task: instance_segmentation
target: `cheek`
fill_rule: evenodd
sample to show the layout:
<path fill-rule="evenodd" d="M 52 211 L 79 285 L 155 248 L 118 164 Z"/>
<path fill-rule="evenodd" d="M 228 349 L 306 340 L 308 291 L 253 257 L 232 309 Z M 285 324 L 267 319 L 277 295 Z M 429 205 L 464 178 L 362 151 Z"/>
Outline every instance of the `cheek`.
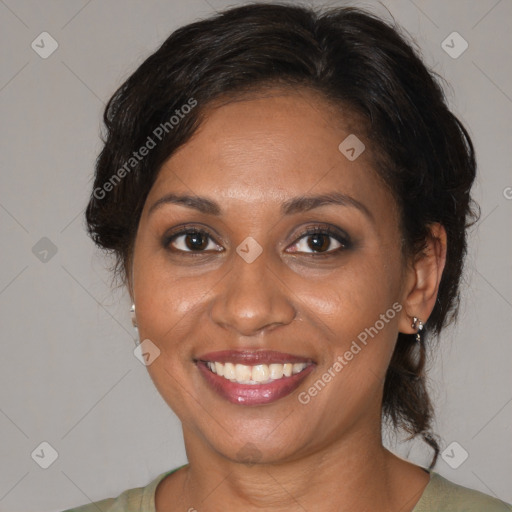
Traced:
<path fill-rule="evenodd" d="M 325 336 L 325 342 L 322 348 L 322 363 L 316 379 L 327 380 L 329 389 L 317 405 L 326 407 L 331 403 L 339 403 L 340 407 L 358 408 L 362 403 L 379 399 L 379 395 L 395 344 L 397 334 L 399 313 L 402 307 L 399 302 L 400 278 L 398 269 L 376 253 L 372 257 L 367 253 L 367 258 L 361 258 L 349 268 L 348 266 L 337 275 L 333 275 L 320 286 L 309 286 L 300 294 L 305 313 L 310 315 L 310 320 L 320 326 Z"/>
<path fill-rule="evenodd" d="M 208 285 L 200 275 L 190 276 L 191 271 L 172 264 L 165 249 L 159 243 L 156 235 L 141 227 L 135 244 L 133 267 L 133 287 L 137 313 L 137 320 L 140 325 L 139 331 L 142 335 L 141 329 L 147 332 L 146 336 L 158 340 L 166 333 L 182 318 L 192 311 L 208 289 Z M 184 271 L 191 277 L 183 278 Z"/>
<path fill-rule="evenodd" d="M 158 267 L 153 266 L 150 271 L 140 275 L 145 278 L 144 285 L 136 289 L 137 305 L 137 319 L 140 325 L 139 331 L 141 335 L 155 340 L 156 345 L 168 346 L 171 341 L 175 344 L 180 339 L 180 333 L 190 331 L 203 303 L 208 299 L 208 285 L 204 278 L 174 278 L 158 271 Z"/>
<path fill-rule="evenodd" d="M 400 284 L 397 249 L 388 245 L 385 249 L 378 239 L 372 241 L 350 253 L 328 271 L 308 269 L 304 267 L 283 267 L 279 272 L 285 287 L 271 286 L 278 293 L 283 294 L 288 301 L 295 304 L 298 316 L 325 330 L 326 339 L 331 340 L 339 334 L 345 339 L 356 336 L 365 329 L 372 326 L 397 298 Z M 184 326 L 205 312 L 209 304 L 230 291 L 223 288 L 230 282 L 228 275 L 225 281 L 227 268 L 209 265 L 177 265 L 172 263 L 166 251 L 155 240 L 156 236 L 143 230 L 135 245 L 133 284 L 137 308 L 137 319 L 143 330 L 147 328 L 147 337 L 159 340 L 165 335 L 170 335 L 176 329 L 183 332 Z"/>
<path fill-rule="evenodd" d="M 298 279 L 290 287 L 306 309 L 317 315 L 332 328 L 334 332 L 341 330 L 355 334 L 367 327 L 371 326 L 378 320 L 380 315 L 385 313 L 399 297 L 400 283 L 399 272 L 385 259 L 380 254 L 367 252 L 363 254 L 354 256 L 347 264 L 326 276 L 319 277 L 314 279 Z"/>

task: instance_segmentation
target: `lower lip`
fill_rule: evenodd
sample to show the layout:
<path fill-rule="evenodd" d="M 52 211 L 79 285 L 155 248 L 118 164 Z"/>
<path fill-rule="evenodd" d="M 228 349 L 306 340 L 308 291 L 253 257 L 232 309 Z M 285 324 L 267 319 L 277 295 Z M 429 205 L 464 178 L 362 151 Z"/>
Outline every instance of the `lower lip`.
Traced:
<path fill-rule="evenodd" d="M 266 384 L 241 384 L 233 382 L 210 371 L 204 362 L 198 360 L 197 365 L 208 384 L 220 395 L 232 403 L 242 405 L 255 405 L 268 404 L 286 396 L 293 392 L 313 369 L 315 365 L 311 364 L 299 373 L 291 376 L 282 378 Z"/>

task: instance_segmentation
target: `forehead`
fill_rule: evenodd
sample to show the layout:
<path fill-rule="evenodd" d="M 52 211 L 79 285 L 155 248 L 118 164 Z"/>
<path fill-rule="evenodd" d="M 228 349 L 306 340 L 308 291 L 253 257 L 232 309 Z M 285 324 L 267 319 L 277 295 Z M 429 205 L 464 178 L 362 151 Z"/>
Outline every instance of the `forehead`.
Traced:
<path fill-rule="evenodd" d="M 175 192 L 214 196 L 226 206 L 245 203 L 266 205 L 279 204 L 294 196 L 307 193 L 323 193 L 336 191 L 377 203 L 384 198 L 388 202 L 392 199 L 373 168 L 373 149 L 365 138 L 352 113 L 307 90 L 283 90 L 275 89 L 212 104 L 204 113 L 204 120 L 192 138 L 176 152 L 162 167 L 148 198 L 148 202 L 164 193 Z M 358 152 L 364 147 L 362 153 L 354 159 L 349 159 L 339 146 L 347 139 Z"/>

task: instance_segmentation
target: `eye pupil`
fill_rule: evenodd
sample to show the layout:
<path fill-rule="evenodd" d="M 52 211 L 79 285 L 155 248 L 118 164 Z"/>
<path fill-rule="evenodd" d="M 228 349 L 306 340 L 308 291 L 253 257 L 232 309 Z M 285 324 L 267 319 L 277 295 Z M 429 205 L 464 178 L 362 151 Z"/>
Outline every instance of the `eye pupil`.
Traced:
<path fill-rule="evenodd" d="M 199 250 L 204 249 L 207 245 L 207 237 L 205 234 L 192 232 L 186 234 L 185 241 L 187 248 L 191 250 Z"/>
<path fill-rule="evenodd" d="M 330 242 L 329 237 L 323 234 L 314 234 L 309 236 L 309 240 L 315 240 L 311 244 L 308 240 L 308 245 L 310 249 L 315 250 L 322 250 L 320 251 L 326 250 L 329 248 Z"/>

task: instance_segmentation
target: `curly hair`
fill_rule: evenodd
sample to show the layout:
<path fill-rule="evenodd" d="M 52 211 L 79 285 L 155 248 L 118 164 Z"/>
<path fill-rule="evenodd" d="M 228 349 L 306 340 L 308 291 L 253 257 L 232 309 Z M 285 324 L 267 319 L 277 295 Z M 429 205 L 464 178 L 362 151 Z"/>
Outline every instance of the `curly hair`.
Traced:
<path fill-rule="evenodd" d="M 384 384 L 382 414 L 396 429 L 401 428 L 412 437 L 420 435 L 435 451 L 430 467 L 434 467 L 440 450 L 432 430 L 433 410 L 427 390 L 425 371 L 427 343 L 455 318 L 459 301 L 459 288 L 467 246 L 466 229 L 478 217 L 478 208 L 469 194 L 476 172 L 474 148 L 467 130 L 449 109 L 438 75 L 426 67 L 417 48 L 394 23 L 384 21 L 371 13 L 352 7 L 317 10 L 300 6 L 256 3 L 230 9 L 209 18 L 179 28 L 121 85 L 108 102 L 104 114 L 103 148 L 96 162 L 94 186 L 86 212 L 88 232 L 96 244 L 115 256 L 114 275 L 127 282 L 138 223 L 146 198 L 163 163 L 192 136 L 206 116 L 206 109 L 215 99 L 227 98 L 272 86 L 310 89 L 354 115 L 375 151 L 375 170 L 393 193 L 400 211 L 404 255 L 422 252 L 432 222 L 443 225 L 447 234 L 447 257 L 435 307 L 426 324 L 420 344 L 414 343 L 414 335 L 399 333 Z M 142 158 L 133 156 L 151 140 L 155 147 Z"/>

